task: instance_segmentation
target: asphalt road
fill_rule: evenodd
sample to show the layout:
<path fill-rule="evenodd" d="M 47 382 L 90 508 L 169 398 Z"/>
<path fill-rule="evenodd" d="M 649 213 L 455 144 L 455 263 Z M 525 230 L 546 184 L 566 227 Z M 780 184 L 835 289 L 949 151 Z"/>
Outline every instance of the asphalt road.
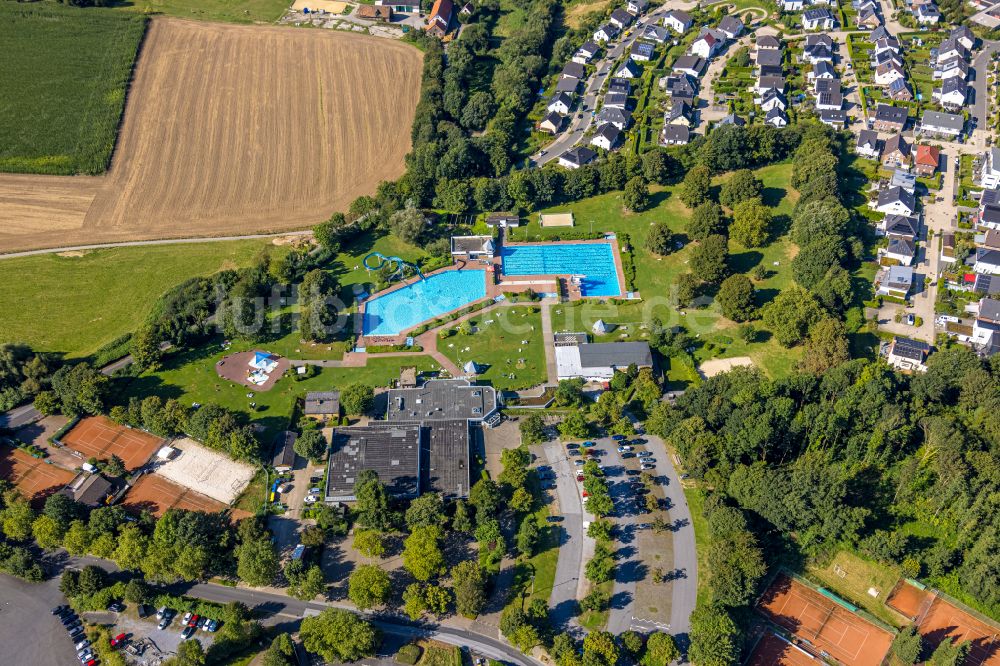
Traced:
<path fill-rule="evenodd" d="M 0 574 L 0 645 L 2 649 L 2 662 L 6 664 L 19 664 L 34 666 L 50 666 L 78 664 L 76 652 L 60 622 L 50 612 L 51 608 L 67 602 L 58 588 L 58 578 L 39 583 L 28 583 L 8 575 Z"/>
<path fill-rule="evenodd" d="M 29 424 L 33 423 L 42 418 L 42 414 L 31 404 L 27 404 L 10 410 L 0 414 L 0 428 L 14 430 Z"/>
<path fill-rule="evenodd" d="M 984 41 L 982 50 L 973 60 L 973 67 L 975 74 L 975 78 L 973 82 L 974 98 L 971 108 L 971 119 L 975 121 L 978 128 L 986 129 L 988 117 L 987 105 L 989 100 L 988 83 L 988 72 L 992 54 L 1000 49 L 1000 42 L 992 41 Z"/>
<path fill-rule="evenodd" d="M 571 629 L 577 612 L 577 594 L 584 542 L 582 501 L 575 481 L 576 468 L 567 457 L 565 446 L 556 439 L 543 445 L 547 462 L 557 474 L 555 491 L 562 520 L 558 525 L 561 529 L 560 547 L 552 592 L 549 600 L 550 616 L 554 625 L 565 630 Z"/>

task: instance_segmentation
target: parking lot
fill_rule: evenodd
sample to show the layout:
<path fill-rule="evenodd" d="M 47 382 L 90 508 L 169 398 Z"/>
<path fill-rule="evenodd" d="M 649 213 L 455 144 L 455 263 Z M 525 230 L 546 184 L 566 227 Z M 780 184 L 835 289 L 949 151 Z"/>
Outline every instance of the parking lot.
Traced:
<path fill-rule="evenodd" d="M 58 588 L 58 578 L 39 583 L 29 583 L 0 573 L 0 643 L 3 647 L 3 662 L 9 664 L 41 665 L 78 664 L 75 650 L 59 620 L 50 613 L 51 608 L 67 602 Z"/>
<path fill-rule="evenodd" d="M 181 621 L 183 614 L 177 614 L 167 627 L 161 630 L 157 626 L 158 621 L 154 614 L 140 620 L 136 614 L 134 606 L 129 605 L 127 611 L 118 615 L 111 634 L 125 633 L 133 643 L 146 641 L 148 646 L 141 657 L 130 657 L 130 663 L 156 665 L 165 657 L 175 654 L 179 645 L 183 641 Z M 210 633 L 199 629 L 192 637 L 200 641 L 204 649 L 212 643 L 214 636 Z"/>

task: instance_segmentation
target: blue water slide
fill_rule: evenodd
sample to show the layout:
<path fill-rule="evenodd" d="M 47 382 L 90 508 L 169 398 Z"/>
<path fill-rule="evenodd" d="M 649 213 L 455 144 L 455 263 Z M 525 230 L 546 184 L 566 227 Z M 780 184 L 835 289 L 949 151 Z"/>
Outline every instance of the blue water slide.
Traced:
<path fill-rule="evenodd" d="M 390 279 L 403 279 L 403 266 L 409 266 L 421 279 L 425 278 L 418 266 L 399 257 L 395 256 L 386 256 L 378 252 L 372 252 L 364 257 L 362 262 L 366 269 L 373 270 L 380 270 L 387 262 L 394 266 Z M 373 258 L 377 260 L 377 264 L 370 264 L 369 260 Z"/>

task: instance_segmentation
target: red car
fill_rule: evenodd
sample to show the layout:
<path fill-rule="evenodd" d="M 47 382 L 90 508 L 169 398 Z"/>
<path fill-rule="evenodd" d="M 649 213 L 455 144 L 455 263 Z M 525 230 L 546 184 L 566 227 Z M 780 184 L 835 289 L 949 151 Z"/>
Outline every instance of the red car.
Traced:
<path fill-rule="evenodd" d="M 189 621 L 187 626 L 190 627 L 196 627 L 200 618 L 199 615 L 193 615 Z"/>
<path fill-rule="evenodd" d="M 85 666 L 96 666 L 98 662 L 97 661 L 96 659 L 91 659 L 86 662 Z"/>
<path fill-rule="evenodd" d="M 110 639 L 110 643 L 112 647 L 116 647 L 123 643 L 126 639 L 126 633 L 122 633 Z"/>
<path fill-rule="evenodd" d="M 584 481 L 585 476 L 581 473 L 577 475 L 577 481 L 581 481 L 580 482 Z"/>

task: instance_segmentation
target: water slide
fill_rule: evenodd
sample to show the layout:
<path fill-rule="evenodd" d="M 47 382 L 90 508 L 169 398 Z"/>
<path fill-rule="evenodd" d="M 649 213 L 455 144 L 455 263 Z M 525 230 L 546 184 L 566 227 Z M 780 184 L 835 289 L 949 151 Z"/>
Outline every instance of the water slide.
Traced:
<path fill-rule="evenodd" d="M 362 262 L 366 269 L 371 270 L 379 270 L 387 263 L 393 264 L 394 268 L 390 279 L 403 279 L 403 270 L 404 266 L 409 266 L 421 279 L 425 279 L 418 266 L 399 257 L 395 256 L 391 256 L 387 257 L 379 252 L 372 252 L 364 257 Z M 373 265 L 368 262 L 373 258 L 379 262 Z"/>

